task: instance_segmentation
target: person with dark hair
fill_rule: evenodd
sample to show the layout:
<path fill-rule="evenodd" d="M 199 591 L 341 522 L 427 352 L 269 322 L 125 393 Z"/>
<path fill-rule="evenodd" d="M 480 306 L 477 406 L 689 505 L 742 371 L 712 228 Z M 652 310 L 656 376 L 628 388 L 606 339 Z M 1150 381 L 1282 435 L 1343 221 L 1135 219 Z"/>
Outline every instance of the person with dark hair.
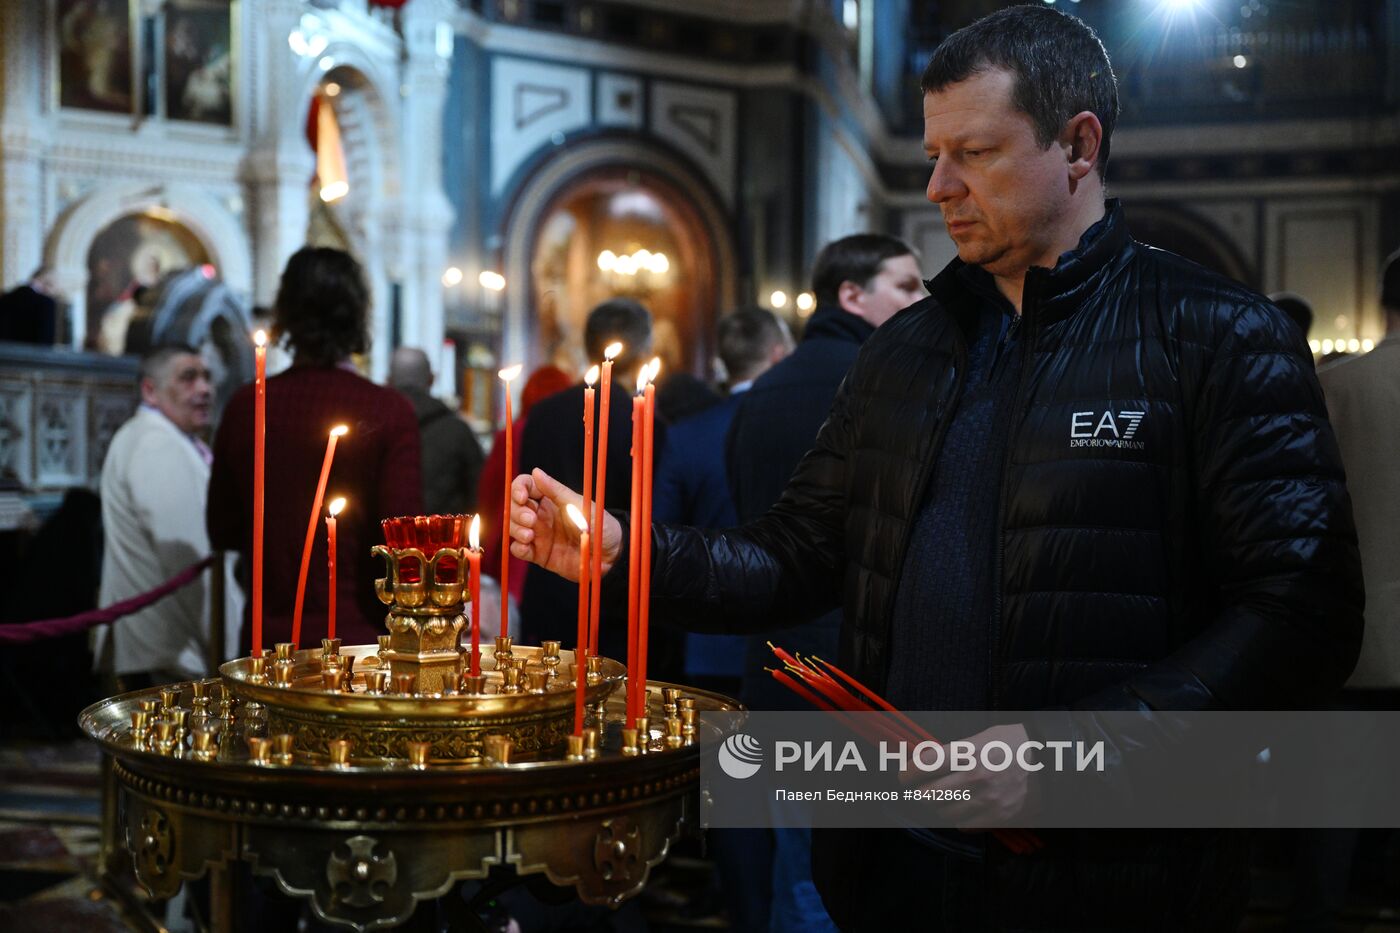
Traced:
<path fill-rule="evenodd" d="M 212 398 L 209 369 L 195 349 L 185 346 L 162 346 L 149 351 L 141 361 L 139 373 L 141 404 L 135 414 L 114 434 L 103 463 L 100 485 L 104 543 L 99 604 L 104 606 L 149 591 L 207 555 L 211 549 L 202 518 L 208 490 L 211 454 L 200 435 L 208 430 Z M 96 631 L 95 650 L 98 672 L 116 677 L 122 689 L 136 689 L 208 674 L 210 627 L 207 576 L 202 575 L 191 584 L 158 603 Z"/>
<path fill-rule="evenodd" d="M 50 346 L 54 344 L 57 328 L 57 292 L 51 271 L 47 266 L 39 266 L 25 283 L 0 296 L 0 340 Z"/>
<path fill-rule="evenodd" d="M 1306 340 L 1308 336 L 1314 319 L 1314 313 L 1311 303 L 1304 297 L 1288 290 L 1269 294 L 1269 301 L 1281 310 L 1295 325 Z"/>
<path fill-rule="evenodd" d="M 623 345 L 622 353 L 614 361 L 610 407 L 605 506 L 626 508 L 630 500 L 631 466 L 631 401 L 639 369 L 652 358 L 652 317 L 641 303 L 629 298 L 614 298 L 592 308 L 584 325 L 584 347 L 589 363 L 602 363 L 605 348 L 617 341 Z M 528 418 L 517 453 L 517 468 L 527 471 L 536 467 L 568 477 L 573 485 L 581 488 L 584 462 L 583 385 L 582 381 L 535 404 Z M 520 606 L 524 639 L 530 644 L 555 638 L 572 645 L 576 629 L 577 585 L 550 574 L 529 572 L 524 583 Z M 626 631 L 600 621 L 600 651 L 604 656 L 620 658 L 626 655 Z M 663 447 L 667 427 L 657 418 L 655 451 Z M 602 402 L 600 387 L 595 408 L 595 439 Z M 657 649 L 664 651 L 665 634 Z"/>
<path fill-rule="evenodd" d="M 374 384 L 357 373 L 349 357 L 368 350 L 366 329 L 370 293 L 358 263 L 349 254 L 335 249 L 305 247 L 292 256 L 282 274 L 274 305 L 273 334 L 289 346 L 295 358 L 289 370 L 267 379 L 264 558 L 264 647 L 289 640 L 305 533 L 330 429 L 344 423 L 350 431 L 339 440 L 325 500 L 344 495 L 348 503 L 338 519 L 337 632 L 347 644 L 372 644 L 383 631 L 383 611 L 372 586 L 384 569 L 369 550 L 383 539 L 378 524 L 384 518 L 422 513 L 420 434 L 412 405 L 400 392 Z M 217 433 L 206 518 L 213 546 L 251 555 L 254 392 L 247 384 L 232 395 Z M 309 573 L 304 604 L 302 646 L 313 644 L 324 634 L 328 592 L 326 573 Z M 314 536 L 311 567 L 326 567 L 327 555 L 324 533 Z M 251 647 L 246 612 L 242 649 Z"/>
<path fill-rule="evenodd" d="M 959 255 L 927 285 L 931 296 L 884 323 L 864 344 L 814 442 L 773 507 L 753 522 L 721 533 L 659 524 L 652 532 L 652 611 L 695 630 L 761 631 L 794 625 L 844 603 L 838 664 L 901 708 L 912 710 L 1124 710 L 1288 709 L 1326 701 L 1353 670 L 1361 640 L 1362 578 L 1345 478 L 1306 342 L 1280 311 L 1248 288 L 1130 237 L 1120 204 L 1105 199 L 1102 171 L 1118 106 L 1112 68 L 1097 35 L 1075 17 L 1039 4 L 1003 8 L 946 39 L 923 77 L 924 147 L 932 167 L 926 197 L 938 206 Z M 812 872 L 830 915 L 843 930 L 1236 930 L 1248 899 L 1248 838 L 1232 830 L 1045 830 L 1041 850 L 1020 856 L 974 832 L 895 830 L 816 830 Z M 514 481 L 513 552 L 570 578 L 578 573 L 578 538 L 561 520 L 577 493 L 541 471 Z M 967 796 L 955 809 L 960 825 L 1013 825 L 1036 809 L 1026 768 L 945 773 L 937 787 Z M 615 515 L 594 532 L 608 570 L 604 594 L 625 593 L 630 553 Z M 1085 717 L 1079 739 L 1104 748 L 1107 777 L 1159 751 L 1124 742 Z M 1031 739 L 1026 721 L 1013 716 L 967 741 L 1020 747 Z"/>
<path fill-rule="evenodd" d="M 839 309 L 868 324 L 871 329 L 879 326 L 899 311 L 917 301 L 924 293 L 916 256 L 908 245 L 895 237 L 873 232 L 845 237 L 827 244 L 817 255 L 812 272 L 812 286 L 818 309 L 806 326 L 821 328 L 822 309 Z"/>
<path fill-rule="evenodd" d="M 418 422 L 422 447 L 421 463 L 424 507 L 428 514 L 463 514 L 477 511 L 477 486 L 485 458 L 480 444 L 470 426 L 457 413 L 431 394 L 434 375 L 426 353 L 419 348 L 399 347 L 391 357 L 388 384 L 403 393 L 412 403 Z"/>

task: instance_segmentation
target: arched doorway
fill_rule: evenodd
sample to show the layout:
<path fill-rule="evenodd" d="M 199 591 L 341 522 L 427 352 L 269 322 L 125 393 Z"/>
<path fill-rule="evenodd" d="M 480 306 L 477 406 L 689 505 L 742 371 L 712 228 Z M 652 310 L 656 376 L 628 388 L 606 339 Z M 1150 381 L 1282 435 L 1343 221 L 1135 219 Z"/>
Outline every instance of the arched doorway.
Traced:
<path fill-rule="evenodd" d="M 703 375 L 712 352 L 712 334 L 717 305 L 714 246 L 692 204 L 666 180 L 623 167 L 599 167 L 564 186 L 545 208 L 531 252 L 532 356 L 575 371 L 583 367 L 582 334 L 589 309 L 616 295 L 637 298 L 654 316 L 656 349 L 669 371 L 684 370 Z"/>
<path fill-rule="evenodd" d="M 698 374 L 704 372 L 714 322 L 720 311 L 734 303 L 737 271 L 728 215 L 700 173 L 671 149 L 635 137 L 604 137 L 569 146 L 537 168 L 511 201 L 501 251 L 506 284 L 501 359 L 538 365 L 550 361 L 562 346 L 566 356 L 572 348 L 562 344 L 544 346 L 533 271 L 537 252 L 545 242 L 549 221 L 578 194 L 580 208 L 586 206 L 589 191 L 600 197 L 612 186 L 618 191 L 635 190 L 660 203 L 671 236 L 690 245 L 668 259 L 673 268 L 682 263 L 691 294 L 682 318 L 676 324 L 679 365 Z M 605 248 L 617 253 L 619 246 L 600 243 L 588 255 L 588 246 L 578 245 L 577 274 L 602 279 L 596 256 Z M 683 333 L 695 334 L 685 342 L 679 339 Z"/>
<path fill-rule="evenodd" d="M 1256 276 L 1239 250 L 1215 225 L 1204 219 L 1175 208 L 1148 202 L 1137 202 L 1123 205 L 1132 236 L 1139 241 L 1174 253 L 1251 287 L 1258 287 Z"/>

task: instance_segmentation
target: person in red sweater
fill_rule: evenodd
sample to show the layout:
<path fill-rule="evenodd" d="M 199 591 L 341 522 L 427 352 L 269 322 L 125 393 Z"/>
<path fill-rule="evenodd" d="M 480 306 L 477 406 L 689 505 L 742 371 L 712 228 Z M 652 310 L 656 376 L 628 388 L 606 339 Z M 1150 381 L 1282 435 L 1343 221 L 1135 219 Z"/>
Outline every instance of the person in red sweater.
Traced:
<path fill-rule="evenodd" d="M 366 352 L 369 291 L 359 264 L 347 253 L 334 249 L 305 247 L 291 257 L 282 275 L 274 307 L 273 340 L 285 339 L 295 359 L 290 369 L 267 380 L 264 565 L 264 647 L 290 639 L 302 548 L 330 428 L 345 423 L 350 431 L 339 440 L 324 501 L 343 495 L 348 502 L 338 521 L 337 634 L 347 645 L 372 644 L 384 630 L 385 609 L 374 594 L 373 581 L 384 574 L 383 562 L 370 555 L 370 547 L 383 541 L 379 520 L 422 512 L 422 493 L 419 432 L 412 406 L 401 393 L 376 385 L 358 374 L 350 363 L 351 355 Z M 216 434 L 206 516 L 211 546 L 250 555 L 252 546 L 252 503 L 254 386 L 244 385 L 232 396 Z M 324 522 L 318 521 L 309 568 L 300 647 L 316 646 L 325 634 L 328 585 Z M 241 642 L 244 652 L 250 650 L 249 609 L 245 613 Z M 249 580 L 245 558 L 241 580 Z"/>

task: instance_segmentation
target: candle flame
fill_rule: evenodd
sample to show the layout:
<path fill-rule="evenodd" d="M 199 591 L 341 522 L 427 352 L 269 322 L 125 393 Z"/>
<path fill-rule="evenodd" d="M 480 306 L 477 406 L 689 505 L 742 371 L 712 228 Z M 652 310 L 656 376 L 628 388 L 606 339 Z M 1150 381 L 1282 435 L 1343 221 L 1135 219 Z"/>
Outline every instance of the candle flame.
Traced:
<path fill-rule="evenodd" d="M 265 347 L 267 343 L 267 336 L 265 331 L 261 329 L 254 332 L 253 338 L 255 345 L 259 347 Z"/>
<path fill-rule="evenodd" d="M 649 366 L 644 364 L 638 371 L 636 382 L 636 390 L 638 394 L 642 393 L 648 381 Z"/>
<path fill-rule="evenodd" d="M 334 437 L 344 437 L 348 432 L 348 426 L 342 424 L 334 427 L 329 431 L 330 435 Z"/>
<path fill-rule="evenodd" d="M 604 354 L 605 360 L 611 361 L 617 358 L 623 352 L 624 346 L 621 342 L 615 342 L 608 345 L 604 350 Z"/>
<path fill-rule="evenodd" d="M 332 517 L 338 516 L 344 508 L 347 500 L 343 497 L 337 497 L 330 502 L 328 506 L 328 511 Z"/>
<path fill-rule="evenodd" d="M 588 526 L 587 521 L 582 512 L 572 503 L 566 504 L 566 511 L 569 517 L 575 524 L 581 532 L 588 532 Z"/>
<path fill-rule="evenodd" d="M 653 357 L 653 358 L 648 365 L 649 371 L 648 381 L 655 381 L 661 369 L 661 361 L 659 357 Z"/>
<path fill-rule="evenodd" d="M 480 530 L 480 515 L 476 514 L 473 518 L 469 528 L 469 547 L 473 550 L 480 550 L 479 538 Z"/>
<path fill-rule="evenodd" d="M 597 382 L 600 374 L 600 367 L 595 364 L 589 369 L 585 375 L 584 380 L 587 385 L 591 387 Z"/>
<path fill-rule="evenodd" d="M 498 372 L 499 378 L 508 383 L 512 380 L 518 377 L 522 369 L 522 364 L 517 364 L 503 369 Z"/>

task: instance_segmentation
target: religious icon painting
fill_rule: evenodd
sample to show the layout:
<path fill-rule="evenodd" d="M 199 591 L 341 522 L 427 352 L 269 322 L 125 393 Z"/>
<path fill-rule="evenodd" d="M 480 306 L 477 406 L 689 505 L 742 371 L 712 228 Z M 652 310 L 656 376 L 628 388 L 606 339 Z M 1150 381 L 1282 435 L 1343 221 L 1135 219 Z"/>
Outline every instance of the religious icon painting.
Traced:
<path fill-rule="evenodd" d="M 58 53 L 58 93 L 60 106 L 122 114 L 133 113 L 134 87 L 132 11 L 128 0 L 56 0 L 53 7 Z"/>
<path fill-rule="evenodd" d="M 165 6 L 163 90 L 165 113 L 167 118 L 228 126 L 232 124 L 234 67 L 232 35 L 233 5 L 229 0 L 172 0 Z"/>

